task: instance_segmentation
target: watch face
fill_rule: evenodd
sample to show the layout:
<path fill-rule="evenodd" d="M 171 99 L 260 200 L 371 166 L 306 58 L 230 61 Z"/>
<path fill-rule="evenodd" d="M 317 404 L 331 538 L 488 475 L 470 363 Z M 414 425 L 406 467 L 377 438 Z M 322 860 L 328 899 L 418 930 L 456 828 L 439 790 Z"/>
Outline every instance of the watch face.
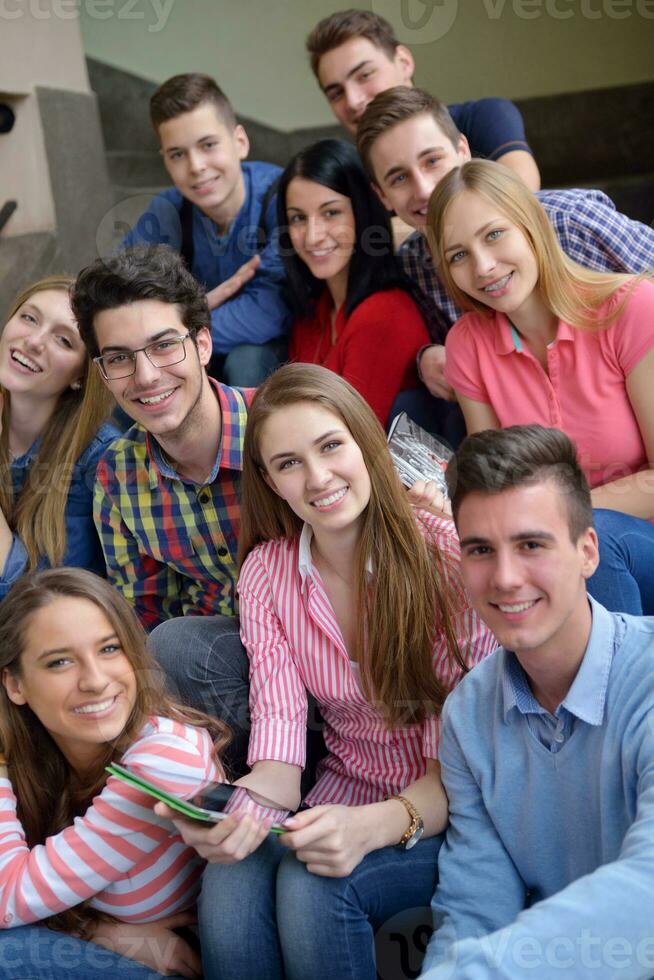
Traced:
<path fill-rule="evenodd" d="M 405 844 L 405 849 L 408 850 L 415 846 L 424 834 L 424 826 L 421 820 L 419 825 L 415 831 Z"/>

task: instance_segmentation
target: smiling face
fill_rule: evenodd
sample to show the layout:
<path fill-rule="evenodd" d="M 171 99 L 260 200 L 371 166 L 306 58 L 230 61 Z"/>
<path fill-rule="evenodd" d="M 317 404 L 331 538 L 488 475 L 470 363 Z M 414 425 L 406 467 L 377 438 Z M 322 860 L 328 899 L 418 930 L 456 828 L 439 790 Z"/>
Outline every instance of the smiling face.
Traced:
<path fill-rule="evenodd" d="M 321 56 L 317 72 L 320 85 L 336 118 L 352 134 L 356 133 L 357 124 L 366 107 L 377 94 L 398 85 L 410 86 L 414 68 L 413 58 L 408 48 L 398 44 L 393 58 L 366 37 L 354 37 Z"/>
<path fill-rule="evenodd" d="M 347 284 L 348 267 L 353 254 L 356 237 L 355 219 L 350 199 L 326 186 L 301 177 L 295 177 L 289 183 L 286 194 L 286 210 L 291 242 L 299 258 L 306 264 L 313 275 L 344 294 Z"/>
<path fill-rule="evenodd" d="M 35 293 L 25 301 L 7 323 L 0 337 L 0 385 L 14 395 L 28 395 L 38 400 L 56 400 L 70 386 L 79 386 L 83 377 L 87 355 L 72 314 L 67 292 L 59 289 L 47 289 Z"/>
<path fill-rule="evenodd" d="M 448 206 L 443 221 L 442 253 L 451 278 L 461 291 L 475 300 L 516 319 L 542 306 L 537 287 L 539 277 L 537 260 L 530 244 L 522 230 L 505 216 L 497 206 L 477 192 L 464 190 L 454 198 Z"/>
<path fill-rule="evenodd" d="M 358 525 L 370 499 L 370 479 L 361 451 L 341 417 L 318 404 L 310 402 L 299 402 L 275 411 L 263 424 L 259 444 L 259 453 L 264 465 L 265 479 L 273 490 L 285 501 L 299 518 L 312 526 L 316 537 L 350 530 Z"/>
<path fill-rule="evenodd" d="M 137 353 L 135 373 L 127 377 L 105 382 L 117 402 L 134 421 L 139 422 L 156 437 L 174 437 L 197 416 L 201 415 L 203 400 L 214 398 L 203 365 L 207 364 L 211 355 L 211 338 L 207 328 L 197 331 L 195 344 L 190 337 L 184 343 L 185 358 L 177 363 L 163 367 L 157 367 L 150 362 L 143 351 Z M 152 343 L 187 334 L 177 306 L 157 300 L 139 300 L 131 304 L 100 312 L 94 317 L 94 329 L 100 355 L 115 354 L 141 348 Z"/>
<path fill-rule="evenodd" d="M 242 125 L 231 129 L 223 122 L 213 102 L 204 102 L 194 109 L 161 123 L 158 128 L 162 156 L 170 178 L 182 195 L 198 207 L 221 227 L 229 224 L 243 205 L 245 193 L 241 165 L 249 150 L 249 143 Z"/>
<path fill-rule="evenodd" d="M 61 596 L 34 612 L 27 627 L 17 676 L 5 669 L 2 680 L 11 701 L 17 705 L 28 705 L 73 767 L 82 769 L 93 764 L 102 750 L 101 746 L 118 738 L 124 730 L 135 704 L 137 691 L 135 673 L 110 621 L 99 606 L 85 598 Z"/>
<path fill-rule="evenodd" d="M 596 569 L 599 559 L 596 534 L 592 528 L 585 530 L 574 544 L 571 539 L 565 495 L 552 479 L 491 494 L 474 492 L 463 498 L 457 516 L 457 528 L 461 543 L 463 576 L 467 592 L 473 606 L 504 647 L 517 653 L 526 670 L 529 660 L 536 663 L 543 658 L 569 650 L 577 655 L 584 646 L 588 609 L 585 581 Z"/>
<path fill-rule="evenodd" d="M 430 113 L 419 113 L 401 122 L 386 131 L 374 141 L 369 150 L 370 163 L 375 177 L 375 186 L 385 206 L 413 228 L 422 232 L 426 225 L 428 203 L 432 192 L 436 186 L 452 169 L 461 165 L 471 159 L 467 141 L 464 136 L 460 136 L 455 146 Z"/>

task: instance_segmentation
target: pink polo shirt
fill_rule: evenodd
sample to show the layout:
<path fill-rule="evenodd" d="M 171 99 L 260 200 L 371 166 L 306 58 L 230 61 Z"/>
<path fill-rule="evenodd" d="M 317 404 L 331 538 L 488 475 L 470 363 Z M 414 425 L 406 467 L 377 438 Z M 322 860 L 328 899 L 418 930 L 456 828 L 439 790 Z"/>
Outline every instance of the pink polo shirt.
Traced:
<path fill-rule="evenodd" d="M 626 377 L 654 346 L 654 283 L 642 280 L 633 290 L 617 320 L 607 328 L 595 331 L 579 330 L 560 320 L 556 338 L 547 349 L 548 373 L 528 350 L 506 316 L 495 312 L 489 317 L 476 313 L 467 313 L 456 323 L 447 336 L 445 380 L 459 393 L 475 401 L 491 405 L 502 426 L 537 423 L 561 429 L 576 443 L 579 460 L 592 488 L 649 467 L 643 438 L 626 389 Z M 619 289 L 599 310 L 603 316 L 622 298 L 628 285 Z"/>

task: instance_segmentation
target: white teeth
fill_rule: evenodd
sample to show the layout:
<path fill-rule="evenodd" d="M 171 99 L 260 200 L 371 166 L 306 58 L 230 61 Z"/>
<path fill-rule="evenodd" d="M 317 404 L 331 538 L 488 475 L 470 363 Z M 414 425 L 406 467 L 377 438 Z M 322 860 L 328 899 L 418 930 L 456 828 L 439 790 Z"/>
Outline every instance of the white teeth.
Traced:
<path fill-rule="evenodd" d="M 526 610 L 534 606 L 537 600 L 533 600 L 514 604 L 497 604 L 500 610 L 507 613 L 518 613 Z"/>
<path fill-rule="evenodd" d="M 140 403 L 152 405 L 160 402 L 169 396 L 175 389 L 171 389 L 161 394 L 148 398 L 139 398 Z"/>
<path fill-rule="evenodd" d="M 344 486 L 341 490 L 337 491 L 329 496 L 312 502 L 312 506 L 320 508 L 321 507 L 325 507 L 330 505 L 341 499 L 346 493 L 348 488 Z"/>
<path fill-rule="evenodd" d="M 511 277 L 512 272 L 501 279 L 483 288 L 485 292 L 490 293 L 501 289 L 505 287 Z"/>
<path fill-rule="evenodd" d="M 13 351 L 11 357 L 16 361 L 30 370 L 35 373 L 40 373 L 42 369 L 32 361 L 19 351 Z"/>
<path fill-rule="evenodd" d="M 112 697 L 105 701 L 93 704 L 78 707 L 74 709 L 74 713 L 98 713 L 108 709 L 115 702 L 115 697 Z"/>
<path fill-rule="evenodd" d="M 334 248 L 328 248 L 330 249 L 314 250 L 310 251 L 310 254 L 316 257 L 322 257 L 331 254 L 334 250 Z"/>

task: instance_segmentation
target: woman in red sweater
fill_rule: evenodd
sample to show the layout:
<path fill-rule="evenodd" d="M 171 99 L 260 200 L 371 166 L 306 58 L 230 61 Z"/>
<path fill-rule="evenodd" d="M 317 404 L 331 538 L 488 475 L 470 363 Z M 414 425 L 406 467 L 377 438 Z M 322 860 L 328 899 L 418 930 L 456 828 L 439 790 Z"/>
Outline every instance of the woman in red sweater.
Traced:
<path fill-rule="evenodd" d="M 281 251 L 291 291 L 291 302 L 297 317 L 291 329 L 290 360 L 324 365 L 350 382 L 362 394 L 385 426 L 392 404 L 400 390 L 418 387 L 415 363 L 417 351 L 430 340 L 411 285 L 395 260 L 389 218 L 371 187 L 354 147 L 340 140 L 325 139 L 301 151 L 290 162 L 279 181 L 278 202 Z"/>

